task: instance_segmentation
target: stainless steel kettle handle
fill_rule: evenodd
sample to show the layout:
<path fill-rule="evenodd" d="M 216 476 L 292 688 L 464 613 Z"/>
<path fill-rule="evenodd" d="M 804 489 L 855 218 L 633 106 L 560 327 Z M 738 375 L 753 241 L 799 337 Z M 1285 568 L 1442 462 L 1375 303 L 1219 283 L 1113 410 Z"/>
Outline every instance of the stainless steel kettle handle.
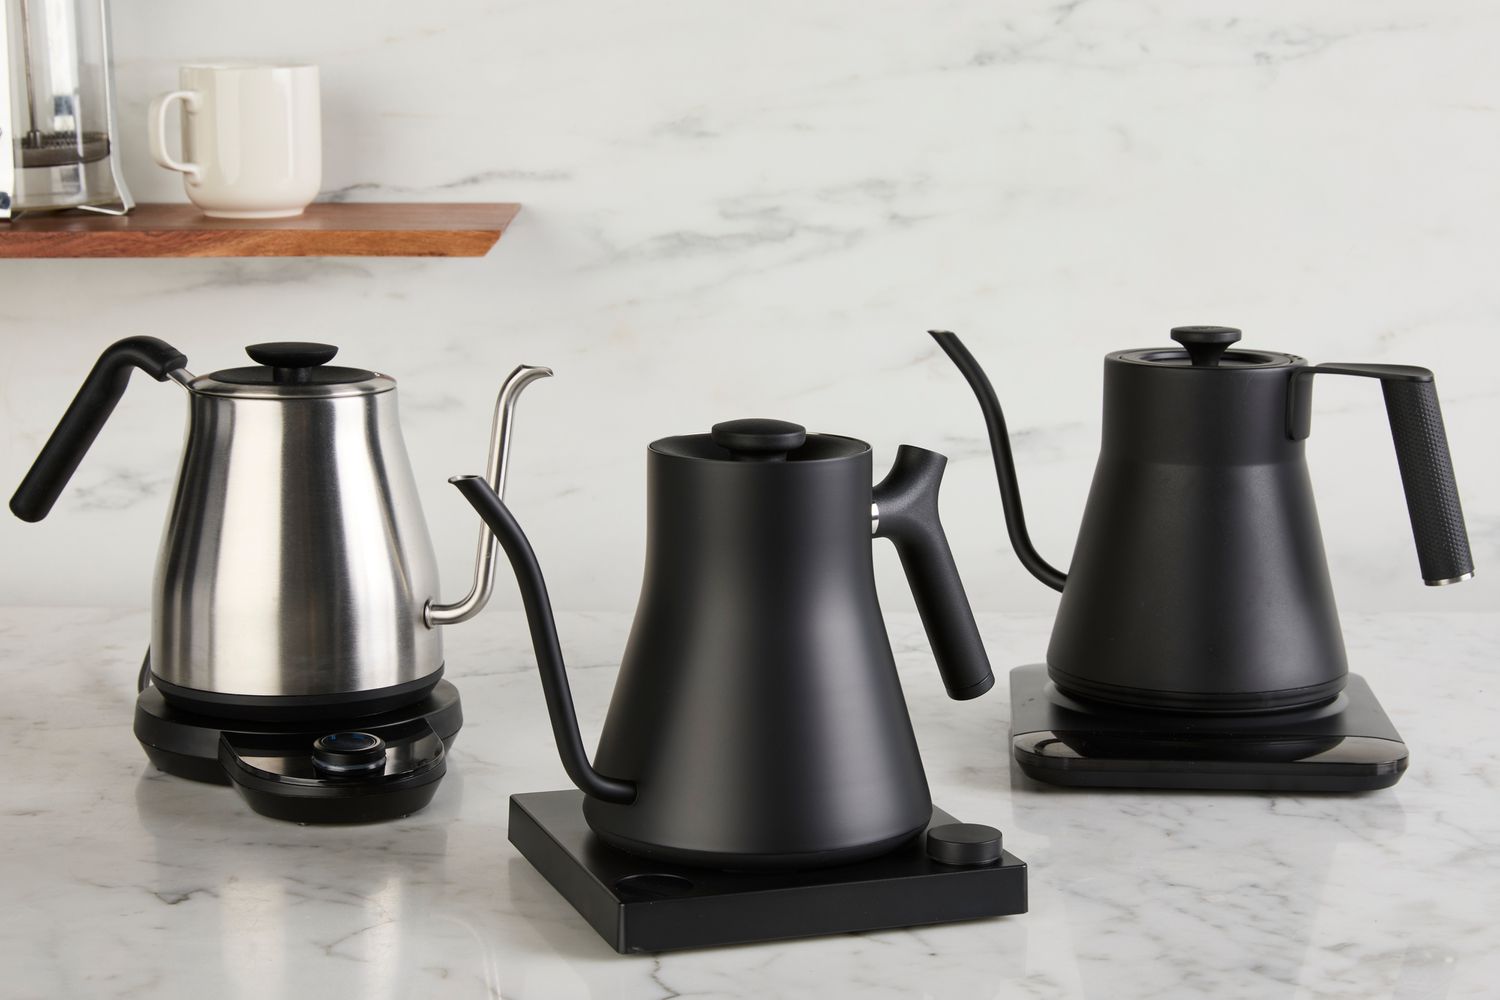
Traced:
<path fill-rule="evenodd" d="M 507 377 L 499 390 L 492 424 L 488 463 L 485 478 L 496 494 L 503 498 L 509 458 L 509 444 L 513 427 L 515 406 L 520 393 L 531 382 L 554 374 L 550 367 L 519 365 Z M 469 593 L 458 602 L 447 604 L 428 602 L 424 609 L 424 621 L 428 627 L 465 622 L 479 613 L 490 598 L 493 589 L 497 539 L 493 532 L 481 524 L 477 546 L 474 575 Z"/>

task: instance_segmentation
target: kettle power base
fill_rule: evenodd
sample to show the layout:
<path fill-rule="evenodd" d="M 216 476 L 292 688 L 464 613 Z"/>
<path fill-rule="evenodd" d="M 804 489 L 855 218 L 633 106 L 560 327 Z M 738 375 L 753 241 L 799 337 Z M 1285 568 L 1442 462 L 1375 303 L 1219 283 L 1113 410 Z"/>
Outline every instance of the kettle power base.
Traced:
<path fill-rule="evenodd" d="M 730 872 L 662 863 L 620 851 L 603 843 L 589 828 L 582 813 L 583 793 L 569 790 L 511 795 L 508 840 L 618 953 L 659 952 L 935 924 L 1025 913 L 1027 908 L 1027 867 L 1007 851 L 995 862 L 967 867 L 945 865 L 929 858 L 922 835 L 888 855 L 846 866 L 794 872 Z M 957 822 L 935 807 L 929 828 Z"/>
<path fill-rule="evenodd" d="M 301 823 L 361 823 L 394 819 L 422 809 L 431 801 L 446 770 L 446 757 L 463 722 L 459 694 L 451 682 L 441 681 L 420 701 L 383 714 L 351 718 L 270 722 L 212 717 L 182 710 L 169 704 L 154 685 L 146 687 L 137 698 L 134 731 L 152 764 L 165 773 L 198 781 L 233 785 L 251 808 L 264 816 Z M 314 763 L 314 741 L 334 733 L 370 734 L 384 741 L 384 764 L 374 771 L 338 775 Z"/>
<path fill-rule="evenodd" d="M 1012 743 L 1015 759 L 1026 775 L 1042 782 L 1073 787 L 1294 792 L 1359 792 L 1394 786 L 1407 768 L 1407 748 L 1362 676 L 1350 674 L 1343 694 L 1326 705 L 1311 709 L 1233 717 L 1146 712 L 1079 702 L 1056 690 L 1043 663 L 1017 667 L 1011 673 Z"/>

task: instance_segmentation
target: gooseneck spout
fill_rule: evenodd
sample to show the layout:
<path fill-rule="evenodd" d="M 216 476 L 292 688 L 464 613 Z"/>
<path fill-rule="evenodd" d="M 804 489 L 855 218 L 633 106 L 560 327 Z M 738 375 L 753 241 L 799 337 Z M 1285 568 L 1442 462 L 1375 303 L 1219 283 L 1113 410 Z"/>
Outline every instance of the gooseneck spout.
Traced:
<path fill-rule="evenodd" d="M 520 392 L 532 382 L 554 374 L 549 367 L 520 365 L 508 375 L 498 394 L 492 426 L 486 478 L 499 496 L 504 495 L 515 408 Z M 462 623 L 477 615 L 485 606 L 493 590 L 496 538 L 488 529 L 481 527 L 476 552 L 474 578 L 469 593 L 457 602 L 449 604 L 429 603 L 423 611 L 427 626 Z"/>
<path fill-rule="evenodd" d="M 450 479 L 475 509 L 506 553 L 519 585 L 557 748 L 567 775 L 588 796 L 611 803 L 628 804 L 635 800 L 636 784 L 600 774 L 593 767 L 584 750 L 547 590 L 536 555 L 520 526 L 496 492 L 483 477 L 469 475 Z"/>
<path fill-rule="evenodd" d="M 1014 550 L 1025 568 L 1041 582 L 1055 590 L 1062 591 L 1067 578 L 1066 574 L 1043 560 L 1033 546 L 1028 534 L 1007 430 L 1001 407 L 992 385 L 976 360 L 953 332 L 933 330 L 929 333 L 966 379 L 978 400 L 986 424 L 997 477 L 1008 535 Z"/>

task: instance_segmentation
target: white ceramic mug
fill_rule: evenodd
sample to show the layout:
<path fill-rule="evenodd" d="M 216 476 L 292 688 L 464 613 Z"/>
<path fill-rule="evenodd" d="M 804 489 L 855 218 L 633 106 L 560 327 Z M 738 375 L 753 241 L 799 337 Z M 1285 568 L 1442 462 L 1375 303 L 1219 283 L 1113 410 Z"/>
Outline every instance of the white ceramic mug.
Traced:
<path fill-rule="evenodd" d="M 188 65 L 180 69 L 180 89 L 155 98 L 149 112 L 149 148 L 159 166 L 184 173 L 188 198 L 208 216 L 226 218 L 273 218 L 299 215 L 318 193 L 321 180 L 321 143 L 319 77 L 316 65 L 219 64 Z M 165 147 L 166 117 L 174 102 L 182 102 L 181 128 L 183 159 L 175 159 Z"/>

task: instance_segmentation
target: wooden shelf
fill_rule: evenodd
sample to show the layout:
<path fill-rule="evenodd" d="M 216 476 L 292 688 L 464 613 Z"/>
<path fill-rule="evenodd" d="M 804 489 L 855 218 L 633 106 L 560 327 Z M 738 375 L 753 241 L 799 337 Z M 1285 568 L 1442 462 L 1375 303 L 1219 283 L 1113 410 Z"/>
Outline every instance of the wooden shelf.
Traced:
<path fill-rule="evenodd" d="M 240 220 L 209 218 L 191 204 L 143 204 L 124 217 L 77 212 L 40 214 L 0 224 L 0 258 L 284 257 L 337 256 L 409 256 L 482 257 L 489 251 L 521 208 L 509 203 L 314 203 L 301 216 L 280 219 Z"/>

